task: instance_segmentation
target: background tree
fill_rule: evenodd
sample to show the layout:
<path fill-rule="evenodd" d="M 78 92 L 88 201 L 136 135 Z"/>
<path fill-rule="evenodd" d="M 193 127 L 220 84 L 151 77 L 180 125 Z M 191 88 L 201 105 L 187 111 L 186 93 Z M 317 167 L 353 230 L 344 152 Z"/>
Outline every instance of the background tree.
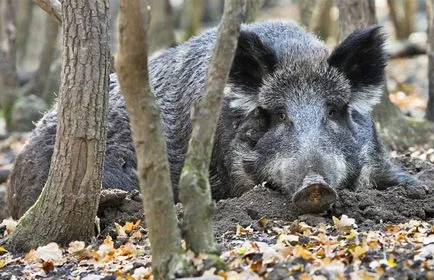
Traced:
<path fill-rule="evenodd" d="M 307 1 L 301 0 L 297 0 L 297 5 L 299 10 L 300 16 L 300 20 L 301 24 L 305 26 L 309 31 L 314 33 L 324 40 L 326 40 L 331 34 L 333 30 L 334 23 L 331 17 L 330 11 L 333 6 L 333 0 L 320 0 L 316 1 L 308 0 Z"/>
<path fill-rule="evenodd" d="M 53 62 L 56 56 L 57 48 L 57 41 L 59 30 L 58 23 L 51 18 L 47 16 L 45 20 L 45 29 L 44 40 L 40 56 L 39 65 L 36 71 L 33 75 L 25 89 L 24 95 L 28 95 L 33 94 L 42 98 L 46 96 L 45 88 L 50 73 L 50 69 Z"/>
<path fill-rule="evenodd" d="M 182 23 L 182 28 L 184 32 L 183 40 L 187 40 L 191 37 L 197 35 L 201 26 L 203 16 L 204 4 L 203 0 L 184 0 L 183 12 Z"/>
<path fill-rule="evenodd" d="M 63 32 L 62 77 L 58 113 L 57 135 L 50 170 L 46 184 L 37 202 L 24 215 L 20 220 L 16 230 L 9 239 L 8 245 L 12 250 L 23 251 L 54 241 L 64 245 L 74 240 L 89 240 L 94 234 L 94 225 L 101 186 L 102 168 L 106 137 L 109 62 L 108 9 L 108 1 L 94 0 L 62 0 Z"/>
<path fill-rule="evenodd" d="M 373 113 L 374 118 L 380 128 L 379 132 L 382 139 L 386 144 L 394 149 L 402 150 L 416 144 L 425 142 L 428 137 L 432 132 L 432 125 L 428 123 L 404 116 L 400 110 L 390 101 L 387 86 L 385 86 L 384 93 L 380 104 L 375 107 Z M 377 23 L 374 0 L 335 0 L 339 11 L 339 37 L 341 41 L 358 28 L 365 27 L 369 25 Z"/>
<path fill-rule="evenodd" d="M 30 34 L 30 30 L 31 24 L 33 17 L 33 9 L 34 5 L 33 1 L 17 1 L 18 6 L 17 25 L 17 48 L 18 62 L 21 66 L 26 57 L 28 44 L 28 39 Z"/>
<path fill-rule="evenodd" d="M 264 0 L 247 0 L 246 17 L 245 21 L 246 23 L 250 23 L 255 21 L 258 13 L 260 9 L 264 4 Z"/>
<path fill-rule="evenodd" d="M 408 39 L 409 35 L 413 32 L 416 11 L 418 6 L 417 0 L 388 0 L 387 3 L 389 8 L 390 18 L 393 24 L 395 31 L 396 36 L 398 40 Z"/>
<path fill-rule="evenodd" d="M 151 19 L 149 36 L 149 52 L 152 53 L 160 49 L 165 49 L 172 46 L 176 43 L 174 30 L 173 25 L 173 14 L 172 7 L 169 0 L 150 0 L 151 12 Z"/>
<path fill-rule="evenodd" d="M 4 0 L 0 2 L 0 106 L 3 111 L 6 124 L 6 129 L 9 131 L 11 127 L 12 120 L 11 116 L 14 102 L 18 86 L 18 79 L 16 65 L 16 14 L 17 2 L 14 0 Z"/>
<path fill-rule="evenodd" d="M 434 0 L 427 0 L 427 4 L 426 9 L 427 9 L 428 27 L 428 42 L 427 46 L 428 62 L 428 79 L 429 83 L 428 90 L 428 102 L 426 112 L 426 118 L 431 121 L 434 121 Z"/>

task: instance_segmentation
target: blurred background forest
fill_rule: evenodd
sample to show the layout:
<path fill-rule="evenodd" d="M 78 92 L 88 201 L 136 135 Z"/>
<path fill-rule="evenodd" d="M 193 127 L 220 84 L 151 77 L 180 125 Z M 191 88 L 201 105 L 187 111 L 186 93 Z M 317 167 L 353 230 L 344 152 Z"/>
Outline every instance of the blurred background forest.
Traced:
<path fill-rule="evenodd" d="M 59 85 L 62 37 L 59 24 L 31 0 L 1 0 L 0 5 L 0 73 L 0 120 L 0 138 L 8 141 L 3 141 L 0 148 L 2 152 L 0 163 L 2 167 L 9 165 L 24 141 L 26 134 L 18 133 L 30 131 L 36 122 L 55 100 Z M 392 57 L 387 68 L 387 85 L 390 99 L 405 115 L 421 119 L 425 116 L 429 92 L 428 71 L 428 57 L 426 53 L 428 20 L 427 22 L 426 1 L 418 0 L 375 0 L 375 9 L 378 23 L 384 26 L 388 37 L 388 48 Z M 176 45 L 201 32 L 218 24 L 223 11 L 223 0 L 151 0 L 152 17 L 150 35 L 150 52 L 154 53 L 165 48 Z M 339 41 L 339 11 L 333 0 L 248 0 L 248 22 L 276 19 L 295 20 L 324 40 L 331 49 Z M 110 0 L 111 26 L 112 33 L 111 42 L 112 53 L 115 57 L 118 48 L 118 18 L 119 0 Z M 434 149 L 424 150 L 422 156 L 434 162 Z"/>
<path fill-rule="evenodd" d="M 13 3 L 15 12 L 6 5 L 7 1 L 2 1 L 1 39 L 4 50 L 8 36 L 16 37 L 10 44 L 10 61 L 2 61 L 1 72 L 10 78 L 5 79 L 11 86 L 3 86 L 0 90 L 2 112 L 0 126 L 0 134 L 4 138 L 8 132 L 19 131 L 29 131 L 34 127 L 33 122 L 37 121 L 55 100 L 60 78 L 60 57 L 61 37 L 59 25 L 42 10 L 30 0 L 17 0 Z M 377 0 L 375 3 L 378 22 L 385 27 L 389 37 L 388 46 L 393 58 L 388 66 L 388 86 L 391 100 L 407 115 L 420 118 L 424 117 L 428 94 L 428 82 L 427 75 L 428 59 L 425 53 L 427 22 L 425 1 L 411 0 Z M 223 0 L 150 0 L 153 15 L 151 25 L 150 51 L 154 52 L 179 43 L 214 26 L 219 22 L 223 9 Z M 326 42 L 331 49 L 337 42 L 339 29 L 338 20 L 339 12 L 333 0 L 310 1 L 306 0 L 249 0 L 248 22 L 272 19 L 289 19 L 299 22 Z M 112 53 L 115 55 L 118 48 L 117 44 L 118 0 L 111 0 Z M 10 26 L 14 20 L 16 24 L 16 30 Z"/>

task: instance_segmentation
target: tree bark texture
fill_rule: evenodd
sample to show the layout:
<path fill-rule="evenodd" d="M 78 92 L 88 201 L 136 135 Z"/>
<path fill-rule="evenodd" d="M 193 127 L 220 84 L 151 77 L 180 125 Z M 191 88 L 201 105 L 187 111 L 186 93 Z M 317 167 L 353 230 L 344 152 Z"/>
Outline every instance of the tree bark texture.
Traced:
<path fill-rule="evenodd" d="M 183 23 L 182 25 L 185 33 L 183 39 L 186 40 L 198 34 L 201 24 L 203 15 L 204 5 L 203 0 L 185 0 L 183 6 L 184 4 L 183 11 Z"/>
<path fill-rule="evenodd" d="M 246 7 L 246 1 L 236 0 L 225 0 L 224 13 L 218 31 L 216 43 L 206 77 L 205 92 L 204 96 L 200 102 L 193 104 L 192 123 L 193 129 L 185 162 L 180 179 L 180 199 L 184 206 L 183 233 L 188 247 L 194 252 L 210 253 L 217 251 L 212 230 L 212 217 L 213 203 L 211 199 L 209 179 L 208 173 L 213 145 L 214 133 L 217 125 L 224 89 L 236 49 L 241 23 L 244 19 Z"/>
<path fill-rule="evenodd" d="M 429 67 L 428 72 L 428 77 L 429 85 L 428 90 L 429 92 L 428 101 L 425 118 L 431 121 L 434 121 L 434 0 L 429 0 L 425 3 L 427 4 L 428 30 L 428 39 L 427 50 Z"/>
<path fill-rule="evenodd" d="M 109 68 L 108 3 L 104 0 L 63 0 L 62 8 L 63 18 L 63 48 L 60 96 L 58 106 L 58 114 L 57 135 L 48 178 L 45 186 L 38 200 L 24 215 L 20 220 L 16 230 L 11 236 L 9 246 L 12 250 L 23 251 L 53 242 L 65 245 L 74 240 L 89 240 L 94 234 L 94 226 L 101 186 L 103 159 L 105 150 L 108 96 L 108 82 Z"/>
<path fill-rule="evenodd" d="M 151 10 L 151 21 L 149 33 L 149 52 L 152 53 L 158 50 L 165 49 L 172 46 L 176 43 L 174 30 L 173 26 L 173 22 L 172 7 L 169 0 L 150 0 Z"/>
<path fill-rule="evenodd" d="M 11 127 L 12 121 L 11 115 L 14 101 L 18 86 L 18 80 L 16 64 L 16 24 L 17 2 L 14 0 L 2 0 L 0 3 L 0 49 L 0 105 L 5 117 L 6 129 L 9 131 Z"/>
<path fill-rule="evenodd" d="M 57 42 L 59 27 L 57 23 L 47 16 L 45 24 L 45 30 L 44 41 L 42 51 L 40 57 L 39 66 L 34 75 L 30 81 L 25 91 L 25 95 L 33 94 L 37 96 L 42 97 L 46 95 L 44 90 L 50 74 L 50 69 L 56 53 L 57 49 Z"/>
<path fill-rule="evenodd" d="M 60 25 L 62 21 L 62 12 L 63 14 L 62 6 L 61 2 L 58 0 L 34 0 L 32 1 L 36 4 L 45 11 L 46 11 L 49 16 L 58 24 Z"/>
<path fill-rule="evenodd" d="M 181 239 L 174 207 L 174 195 L 171 185 L 169 168 L 160 117 L 160 113 L 150 87 L 148 76 L 147 55 L 147 31 L 149 23 L 148 13 L 145 8 L 148 4 L 143 0 L 121 0 L 119 20 L 120 30 L 120 49 L 116 61 L 116 68 L 125 102 L 127 106 L 138 163 L 137 172 L 143 197 L 146 221 L 148 227 L 151 246 L 153 273 L 156 279 L 169 279 L 178 271 L 181 264 Z"/>
<path fill-rule="evenodd" d="M 355 30 L 364 27 L 377 23 L 375 8 L 375 0 L 335 0 L 337 6 L 339 10 L 339 41 L 343 40 Z"/>

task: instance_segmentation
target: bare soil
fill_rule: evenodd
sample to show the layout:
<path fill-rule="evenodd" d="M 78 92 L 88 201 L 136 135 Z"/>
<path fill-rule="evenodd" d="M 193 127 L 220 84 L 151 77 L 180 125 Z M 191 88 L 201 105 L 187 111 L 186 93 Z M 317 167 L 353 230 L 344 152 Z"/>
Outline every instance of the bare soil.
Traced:
<path fill-rule="evenodd" d="M 413 219 L 427 221 L 434 224 L 434 164 L 410 157 L 408 154 L 399 156 L 393 160 L 401 167 L 421 181 L 423 185 L 419 187 L 410 187 L 397 186 L 382 190 L 376 189 L 371 187 L 359 188 L 355 190 L 342 189 L 338 190 L 338 200 L 329 211 L 318 215 L 302 215 L 291 202 L 290 198 L 263 186 L 257 186 L 240 197 L 227 199 L 216 202 L 214 217 L 214 230 L 218 239 L 223 240 L 225 235 L 234 233 L 238 224 L 245 227 L 251 225 L 255 228 L 259 227 L 258 221 L 264 217 L 270 220 L 288 222 L 298 219 L 315 226 L 320 223 L 331 222 L 333 216 L 340 217 L 343 213 L 355 219 L 358 225 L 366 230 L 376 230 L 382 228 L 386 224 L 394 224 L 403 223 Z M 104 205 L 105 209 L 100 209 L 101 227 L 104 233 L 116 232 L 112 224 L 144 218 L 142 214 L 142 203 L 138 193 L 125 195 L 120 202 L 115 200 Z M 177 205 L 178 216 L 182 219 L 182 207 Z"/>

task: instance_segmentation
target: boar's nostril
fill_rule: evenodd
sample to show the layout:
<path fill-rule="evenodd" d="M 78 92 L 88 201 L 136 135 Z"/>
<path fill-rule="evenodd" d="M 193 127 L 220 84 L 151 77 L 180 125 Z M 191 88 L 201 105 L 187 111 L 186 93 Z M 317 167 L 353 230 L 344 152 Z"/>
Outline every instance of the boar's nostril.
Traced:
<path fill-rule="evenodd" d="M 292 197 L 292 201 L 298 208 L 304 212 L 311 213 L 318 213 L 323 212 L 329 209 L 332 204 L 336 201 L 337 197 L 335 190 L 328 185 L 320 175 L 309 175 L 304 178 L 302 186 Z"/>

